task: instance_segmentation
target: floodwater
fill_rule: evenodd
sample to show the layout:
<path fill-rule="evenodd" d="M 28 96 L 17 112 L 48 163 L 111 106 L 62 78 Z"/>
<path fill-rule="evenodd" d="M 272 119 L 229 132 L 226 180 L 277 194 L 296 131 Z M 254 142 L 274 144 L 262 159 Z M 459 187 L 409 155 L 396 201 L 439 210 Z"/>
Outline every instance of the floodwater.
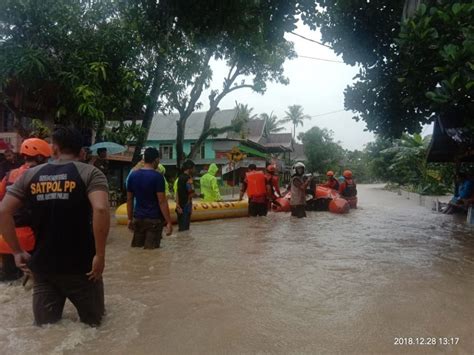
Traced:
<path fill-rule="evenodd" d="M 327 354 L 438 353 L 469 354 L 474 350 L 474 229 L 454 217 L 434 213 L 401 196 L 380 190 L 379 186 L 359 186 L 360 208 L 344 216 L 321 212 L 312 212 L 306 220 L 292 220 L 288 214 L 272 214 L 267 218 L 212 221 L 192 224 L 192 232 L 164 238 L 162 249 L 151 251 L 129 248 L 131 236 L 125 227 L 113 227 L 108 245 L 105 279 L 107 316 L 102 327 L 93 329 L 79 323 L 74 309 L 68 302 L 61 323 L 40 328 L 32 326 L 31 291 L 17 284 L 0 286 L 0 353 L 5 354 L 98 354 L 243 354 L 266 353 L 284 354 L 321 353 Z M 394 345 L 396 338 L 428 338 L 459 337 L 458 345 Z"/>

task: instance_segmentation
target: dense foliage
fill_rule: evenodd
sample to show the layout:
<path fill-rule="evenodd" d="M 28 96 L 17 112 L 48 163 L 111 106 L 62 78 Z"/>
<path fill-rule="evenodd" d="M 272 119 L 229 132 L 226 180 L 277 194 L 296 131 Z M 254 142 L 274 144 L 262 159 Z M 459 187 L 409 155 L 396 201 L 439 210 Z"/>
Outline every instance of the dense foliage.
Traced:
<path fill-rule="evenodd" d="M 63 123 L 72 123 L 80 127 L 88 126 L 96 128 L 105 124 L 105 120 L 121 119 L 127 116 L 140 114 L 145 94 L 141 81 L 143 77 L 142 64 L 138 59 L 139 50 L 135 33 L 117 15 L 118 8 L 111 2 L 93 2 L 65 0 L 23 1 L 5 0 L 0 3 L 0 99 L 3 105 L 13 112 L 18 123 L 23 116 L 44 120 L 48 118 Z"/>
<path fill-rule="evenodd" d="M 435 115 L 454 110 L 458 116 L 463 117 L 467 124 L 471 124 L 474 111 L 473 97 L 474 89 L 474 3 L 470 1 L 424 0 L 415 15 L 401 22 L 404 1 L 327 0 L 319 2 L 325 11 L 317 13 L 314 18 L 315 23 L 321 27 L 323 41 L 330 44 L 337 53 L 341 54 L 347 63 L 360 65 L 361 69 L 356 82 L 345 90 L 345 108 L 356 112 L 355 120 L 365 120 L 368 129 L 382 135 L 399 138 L 403 132 L 415 133 L 421 130 L 422 125 L 433 121 Z"/>
<path fill-rule="evenodd" d="M 389 140 L 378 137 L 376 141 L 368 144 L 365 150 L 368 170 L 372 177 L 384 182 L 389 182 L 421 194 L 430 194 L 434 195 L 443 194 L 451 190 L 453 180 L 454 168 L 452 165 L 427 163 L 426 158 L 428 151 L 431 136 L 422 137 L 420 134 L 409 135 L 404 133 L 400 139 Z"/>
<path fill-rule="evenodd" d="M 422 137 L 418 134 L 411 135 L 405 134 L 399 139 L 387 139 L 380 136 L 373 142 L 368 143 L 363 150 L 344 150 L 338 143 L 334 141 L 332 132 L 318 127 L 314 127 L 299 136 L 303 143 L 308 167 L 311 172 L 323 175 L 329 170 L 333 170 L 339 177 L 345 169 L 351 170 L 359 183 L 369 183 L 382 182 L 394 184 L 422 194 L 442 194 L 451 190 L 453 180 L 454 166 L 427 163 L 426 158 L 431 136 Z"/>
<path fill-rule="evenodd" d="M 333 170 L 337 171 L 341 169 L 341 164 L 343 163 L 344 151 L 342 147 L 333 139 L 333 132 L 326 129 L 322 129 L 318 127 L 313 127 L 306 132 L 300 134 L 298 138 L 302 141 L 304 147 L 304 151 L 307 158 L 308 169 L 313 172 L 324 174 L 329 170 Z"/>

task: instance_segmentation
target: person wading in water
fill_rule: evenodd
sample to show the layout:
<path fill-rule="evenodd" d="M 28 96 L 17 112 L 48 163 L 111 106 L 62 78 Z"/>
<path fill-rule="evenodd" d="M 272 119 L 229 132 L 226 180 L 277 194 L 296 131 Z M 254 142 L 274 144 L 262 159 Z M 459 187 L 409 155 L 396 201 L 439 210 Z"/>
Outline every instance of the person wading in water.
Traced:
<path fill-rule="evenodd" d="M 81 321 L 92 326 L 99 326 L 105 311 L 102 274 L 105 266 L 105 252 L 110 223 L 107 180 L 102 172 L 96 168 L 78 161 L 83 144 L 80 132 L 74 129 L 61 127 L 52 134 L 54 161 L 29 169 L 9 188 L 5 197 L 0 206 L 0 231 L 13 251 L 16 265 L 26 273 L 33 275 L 33 309 L 35 324 L 40 325 L 61 320 L 66 298 L 70 300 L 77 310 Z M 26 203 L 31 210 L 32 224 L 36 239 L 36 246 L 31 255 L 20 247 L 15 231 L 14 216 L 15 212 Z"/>
<path fill-rule="evenodd" d="M 144 153 L 144 166 L 130 174 L 127 183 L 127 200 L 128 226 L 134 233 L 131 246 L 149 249 L 159 248 L 161 242 L 164 223 L 166 223 L 167 235 L 171 235 L 173 229 L 169 211 L 169 207 L 165 190 L 165 179 L 160 173 L 156 171 L 159 163 L 159 153 L 156 148 L 147 148 Z"/>

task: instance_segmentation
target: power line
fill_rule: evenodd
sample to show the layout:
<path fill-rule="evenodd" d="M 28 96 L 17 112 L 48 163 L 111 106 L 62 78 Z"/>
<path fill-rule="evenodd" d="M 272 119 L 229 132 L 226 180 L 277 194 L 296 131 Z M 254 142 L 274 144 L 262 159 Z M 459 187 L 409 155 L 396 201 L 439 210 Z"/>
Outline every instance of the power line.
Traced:
<path fill-rule="evenodd" d="M 341 61 L 334 60 L 322 58 L 313 57 L 309 56 L 298 55 L 299 58 L 303 58 L 315 60 L 322 61 L 331 62 L 336 63 L 345 64 L 345 62 Z"/>
<path fill-rule="evenodd" d="M 314 40 L 304 36 L 296 33 L 292 31 L 289 33 L 299 37 L 306 40 L 320 45 L 328 48 L 333 49 L 332 47 L 323 43 L 319 41 Z"/>
<path fill-rule="evenodd" d="M 328 115 L 332 114 L 347 111 L 343 109 L 342 110 L 338 110 L 324 113 L 316 115 L 313 115 L 309 117 L 314 118 Z"/>

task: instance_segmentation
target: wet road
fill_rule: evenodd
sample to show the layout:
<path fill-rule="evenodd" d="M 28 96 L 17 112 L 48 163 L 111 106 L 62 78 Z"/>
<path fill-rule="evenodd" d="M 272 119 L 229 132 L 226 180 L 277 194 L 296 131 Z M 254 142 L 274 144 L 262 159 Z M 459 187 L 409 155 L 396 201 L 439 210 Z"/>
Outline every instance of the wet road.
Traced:
<path fill-rule="evenodd" d="M 31 292 L 18 285 L 0 285 L 0 348 L 2 353 L 26 354 L 51 353 L 82 354 L 88 353 L 143 354 L 275 353 L 279 354 L 324 353 L 388 354 L 397 353 L 442 353 L 469 354 L 474 348 L 474 230 L 453 217 L 436 214 L 404 198 L 371 186 L 359 186 L 361 208 L 343 216 L 320 212 L 310 214 L 306 220 L 293 220 L 286 214 L 272 214 L 267 218 L 218 221 L 194 223 L 190 233 L 165 237 L 161 250 L 149 251 L 128 248 L 131 237 L 125 227 L 113 227 L 108 245 L 107 266 L 105 275 L 107 316 L 101 329 L 93 329 L 78 323 L 74 308 L 67 303 L 63 322 L 38 329 L 32 326 Z M 459 337 L 458 345 L 393 345 L 399 337 L 425 338 Z"/>

